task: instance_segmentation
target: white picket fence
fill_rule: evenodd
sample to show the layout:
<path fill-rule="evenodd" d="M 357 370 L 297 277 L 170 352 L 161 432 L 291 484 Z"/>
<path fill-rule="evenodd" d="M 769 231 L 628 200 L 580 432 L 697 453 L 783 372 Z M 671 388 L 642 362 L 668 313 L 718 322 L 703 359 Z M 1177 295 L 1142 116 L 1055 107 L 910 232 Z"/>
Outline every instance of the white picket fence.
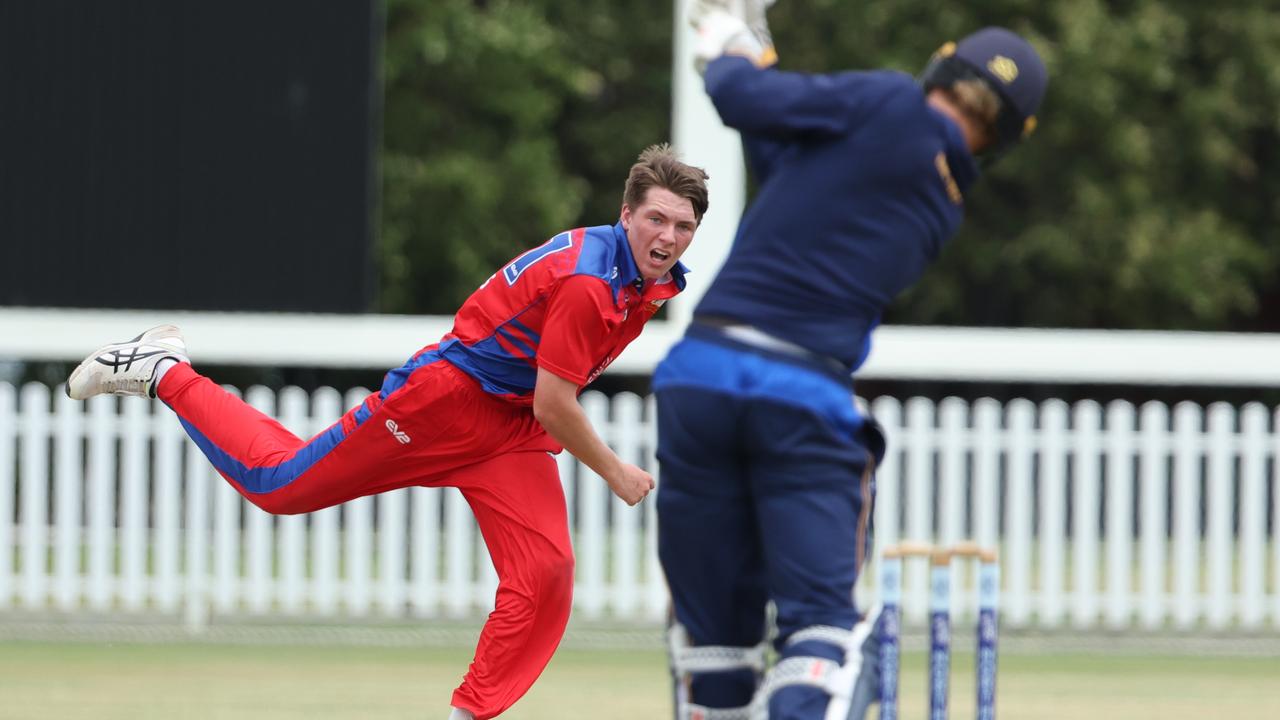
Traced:
<path fill-rule="evenodd" d="M 1000 547 L 1003 571 L 1002 625 L 1016 628 L 1274 630 L 1280 627 L 1280 485 L 1277 481 L 1278 414 L 1265 406 L 1129 404 L 1047 403 L 877 398 L 872 406 L 890 438 L 891 451 L 878 472 L 877 544 L 906 539 L 952 542 L 966 537 Z M 193 627 L 252 615 L 306 619 L 469 617 L 490 607 L 497 581 L 467 505 L 456 491 L 416 488 L 359 500 L 305 516 L 272 517 L 247 504 L 217 476 L 163 405 L 135 399 L 98 398 L 85 405 L 37 382 L 18 388 L 0 382 L 0 611 L 54 611 L 82 616 L 133 614 L 171 616 Z M 564 453 L 559 457 L 577 553 L 576 615 L 658 623 L 667 612 L 667 593 L 655 555 L 654 502 L 629 509 L 593 474 Z M 610 398 L 589 392 L 581 399 L 591 419 L 624 458 L 653 470 L 652 402 L 629 393 Z M 278 394 L 259 386 L 245 397 L 302 436 L 319 432 L 365 393 L 284 388 Z M 906 616 L 917 623 L 925 617 L 925 568 L 908 569 Z M 962 572 L 954 601 L 961 616 L 972 616 L 972 577 Z M 875 596 L 875 570 L 863 574 L 867 600 Z"/>

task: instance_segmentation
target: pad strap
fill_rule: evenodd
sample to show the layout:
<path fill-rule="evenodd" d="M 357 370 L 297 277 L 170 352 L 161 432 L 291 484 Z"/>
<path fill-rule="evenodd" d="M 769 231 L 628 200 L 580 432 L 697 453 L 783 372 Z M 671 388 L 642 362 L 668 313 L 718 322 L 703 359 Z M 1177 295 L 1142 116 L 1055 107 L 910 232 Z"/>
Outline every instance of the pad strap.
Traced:
<path fill-rule="evenodd" d="M 853 645 L 856 639 L 853 631 L 833 626 L 816 625 L 807 627 L 792 634 L 787 641 L 787 645 L 791 646 L 802 642 L 813 641 L 819 641 L 848 651 Z"/>
<path fill-rule="evenodd" d="M 771 669 L 758 692 L 758 696 L 764 700 L 782 688 L 792 686 L 808 686 L 825 690 L 829 695 L 836 696 L 849 693 L 850 688 L 839 687 L 833 681 L 841 667 L 840 664 L 826 658 L 805 656 L 796 656 L 782 660 Z"/>
<path fill-rule="evenodd" d="M 754 720 L 755 716 L 752 713 L 752 705 L 732 708 L 710 708 L 690 703 L 685 705 L 683 711 L 677 720 Z"/>
<path fill-rule="evenodd" d="M 675 669 L 678 673 L 701 673 L 718 672 L 749 668 L 757 673 L 763 672 L 765 667 L 765 646 L 746 647 L 718 646 L 698 646 L 673 649 Z"/>
<path fill-rule="evenodd" d="M 765 672 L 767 643 L 749 647 L 712 645 L 704 646 L 691 646 L 684 627 L 677 623 L 669 628 L 668 635 L 670 656 L 674 671 L 678 674 L 719 672 L 743 669 L 753 670 L 757 675 Z"/>

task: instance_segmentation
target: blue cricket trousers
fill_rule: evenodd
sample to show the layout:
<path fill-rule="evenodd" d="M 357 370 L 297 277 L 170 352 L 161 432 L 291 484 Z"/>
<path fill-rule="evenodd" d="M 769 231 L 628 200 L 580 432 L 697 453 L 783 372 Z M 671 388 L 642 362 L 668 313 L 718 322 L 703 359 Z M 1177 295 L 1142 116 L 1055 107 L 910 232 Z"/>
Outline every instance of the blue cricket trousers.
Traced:
<path fill-rule="evenodd" d="M 820 641 L 784 646 L 789 635 L 815 624 L 851 629 L 859 618 L 853 599 L 853 586 L 870 546 L 875 464 L 884 452 L 883 439 L 873 422 L 860 416 L 853 403 L 852 380 L 817 364 L 739 344 L 710 329 L 694 325 L 657 369 L 653 383 L 657 398 L 659 481 L 657 501 L 659 555 L 671 590 L 675 619 L 685 627 L 693 645 L 753 646 L 763 640 L 767 600 L 776 603 L 778 634 L 775 645 L 784 656 L 817 656 L 843 662 L 843 650 Z M 756 684 L 750 670 L 695 674 L 689 699 L 708 707 L 740 707 L 750 702 Z M 820 689 L 791 687 L 776 693 L 770 706 L 770 718 L 822 718 L 829 697 Z"/>

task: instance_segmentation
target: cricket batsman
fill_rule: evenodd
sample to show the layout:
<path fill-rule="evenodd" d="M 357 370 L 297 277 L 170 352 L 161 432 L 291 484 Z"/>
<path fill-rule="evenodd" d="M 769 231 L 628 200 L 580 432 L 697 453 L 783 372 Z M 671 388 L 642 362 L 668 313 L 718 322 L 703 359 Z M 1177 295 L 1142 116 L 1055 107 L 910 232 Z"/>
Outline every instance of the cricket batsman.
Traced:
<path fill-rule="evenodd" d="M 872 331 L 889 302 L 919 278 L 956 232 L 981 165 L 996 159 L 1032 132 L 1047 83 L 1047 70 L 1031 44 L 1007 29 L 989 27 L 941 47 L 918 78 L 889 70 L 807 74 L 777 71 L 762 0 L 704 0 L 693 6 L 697 58 L 708 94 L 725 125 L 738 129 L 760 189 L 743 216 L 727 261 L 697 306 L 688 332 L 656 369 L 659 553 L 674 601 L 670 641 L 678 719 L 843 720 L 862 717 L 875 688 L 871 622 L 862 621 L 852 596 L 855 580 L 870 551 L 875 467 L 886 447 L 876 423 L 855 406 L 852 375 L 867 358 Z M 766 603 L 776 607 L 775 665 L 766 668 Z"/>
<path fill-rule="evenodd" d="M 655 485 L 649 473 L 620 459 L 596 434 L 577 401 L 577 394 L 634 340 L 661 305 L 684 288 L 686 269 L 679 262 L 709 205 L 705 171 L 682 163 L 667 145 L 648 147 L 629 171 L 617 224 L 566 230 L 500 268 L 458 309 L 452 331 L 387 374 L 381 388 L 319 435 L 304 441 L 197 372 L 191 367 L 182 335 L 173 325 L 154 328 L 128 342 L 106 345 L 74 369 L 66 388 L 72 398 L 85 399 L 104 393 L 159 398 L 176 413 L 186 431 L 218 471 L 243 497 L 273 514 L 307 513 L 365 496 L 411 486 L 458 487 L 473 510 L 499 578 L 495 607 L 483 628 L 472 664 L 452 697 L 450 720 L 485 720 L 501 714 L 532 686 L 559 644 L 570 613 L 574 566 L 565 503 L 554 454 L 566 449 L 602 477 L 629 506 L 639 503 Z"/>

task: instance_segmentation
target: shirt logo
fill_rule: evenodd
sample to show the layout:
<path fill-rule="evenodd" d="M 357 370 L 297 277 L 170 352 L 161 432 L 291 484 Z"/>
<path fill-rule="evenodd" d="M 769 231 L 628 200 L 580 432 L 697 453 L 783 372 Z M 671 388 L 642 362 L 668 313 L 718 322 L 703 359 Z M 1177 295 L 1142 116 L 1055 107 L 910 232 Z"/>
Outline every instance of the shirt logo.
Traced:
<path fill-rule="evenodd" d="M 962 203 L 963 197 L 961 192 L 952 175 L 944 152 L 939 151 L 935 158 L 935 165 L 940 176 L 946 188 L 947 193 L 952 202 L 957 205 Z"/>
<path fill-rule="evenodd" d="M 395 421 L 388 419 L 385 423 L 386 428 L 388 429 L 398 442 L 406 445 L 410 443 L 411 439 L 409 435 L 399 429 Z"/>
<path fill-rule="evenodd" d="M 606 368 L 610 365 L 613 359 L 613 355 L 610 354 L 590 373 L 584 386 L 590 384 L 601 375 Z"/>

